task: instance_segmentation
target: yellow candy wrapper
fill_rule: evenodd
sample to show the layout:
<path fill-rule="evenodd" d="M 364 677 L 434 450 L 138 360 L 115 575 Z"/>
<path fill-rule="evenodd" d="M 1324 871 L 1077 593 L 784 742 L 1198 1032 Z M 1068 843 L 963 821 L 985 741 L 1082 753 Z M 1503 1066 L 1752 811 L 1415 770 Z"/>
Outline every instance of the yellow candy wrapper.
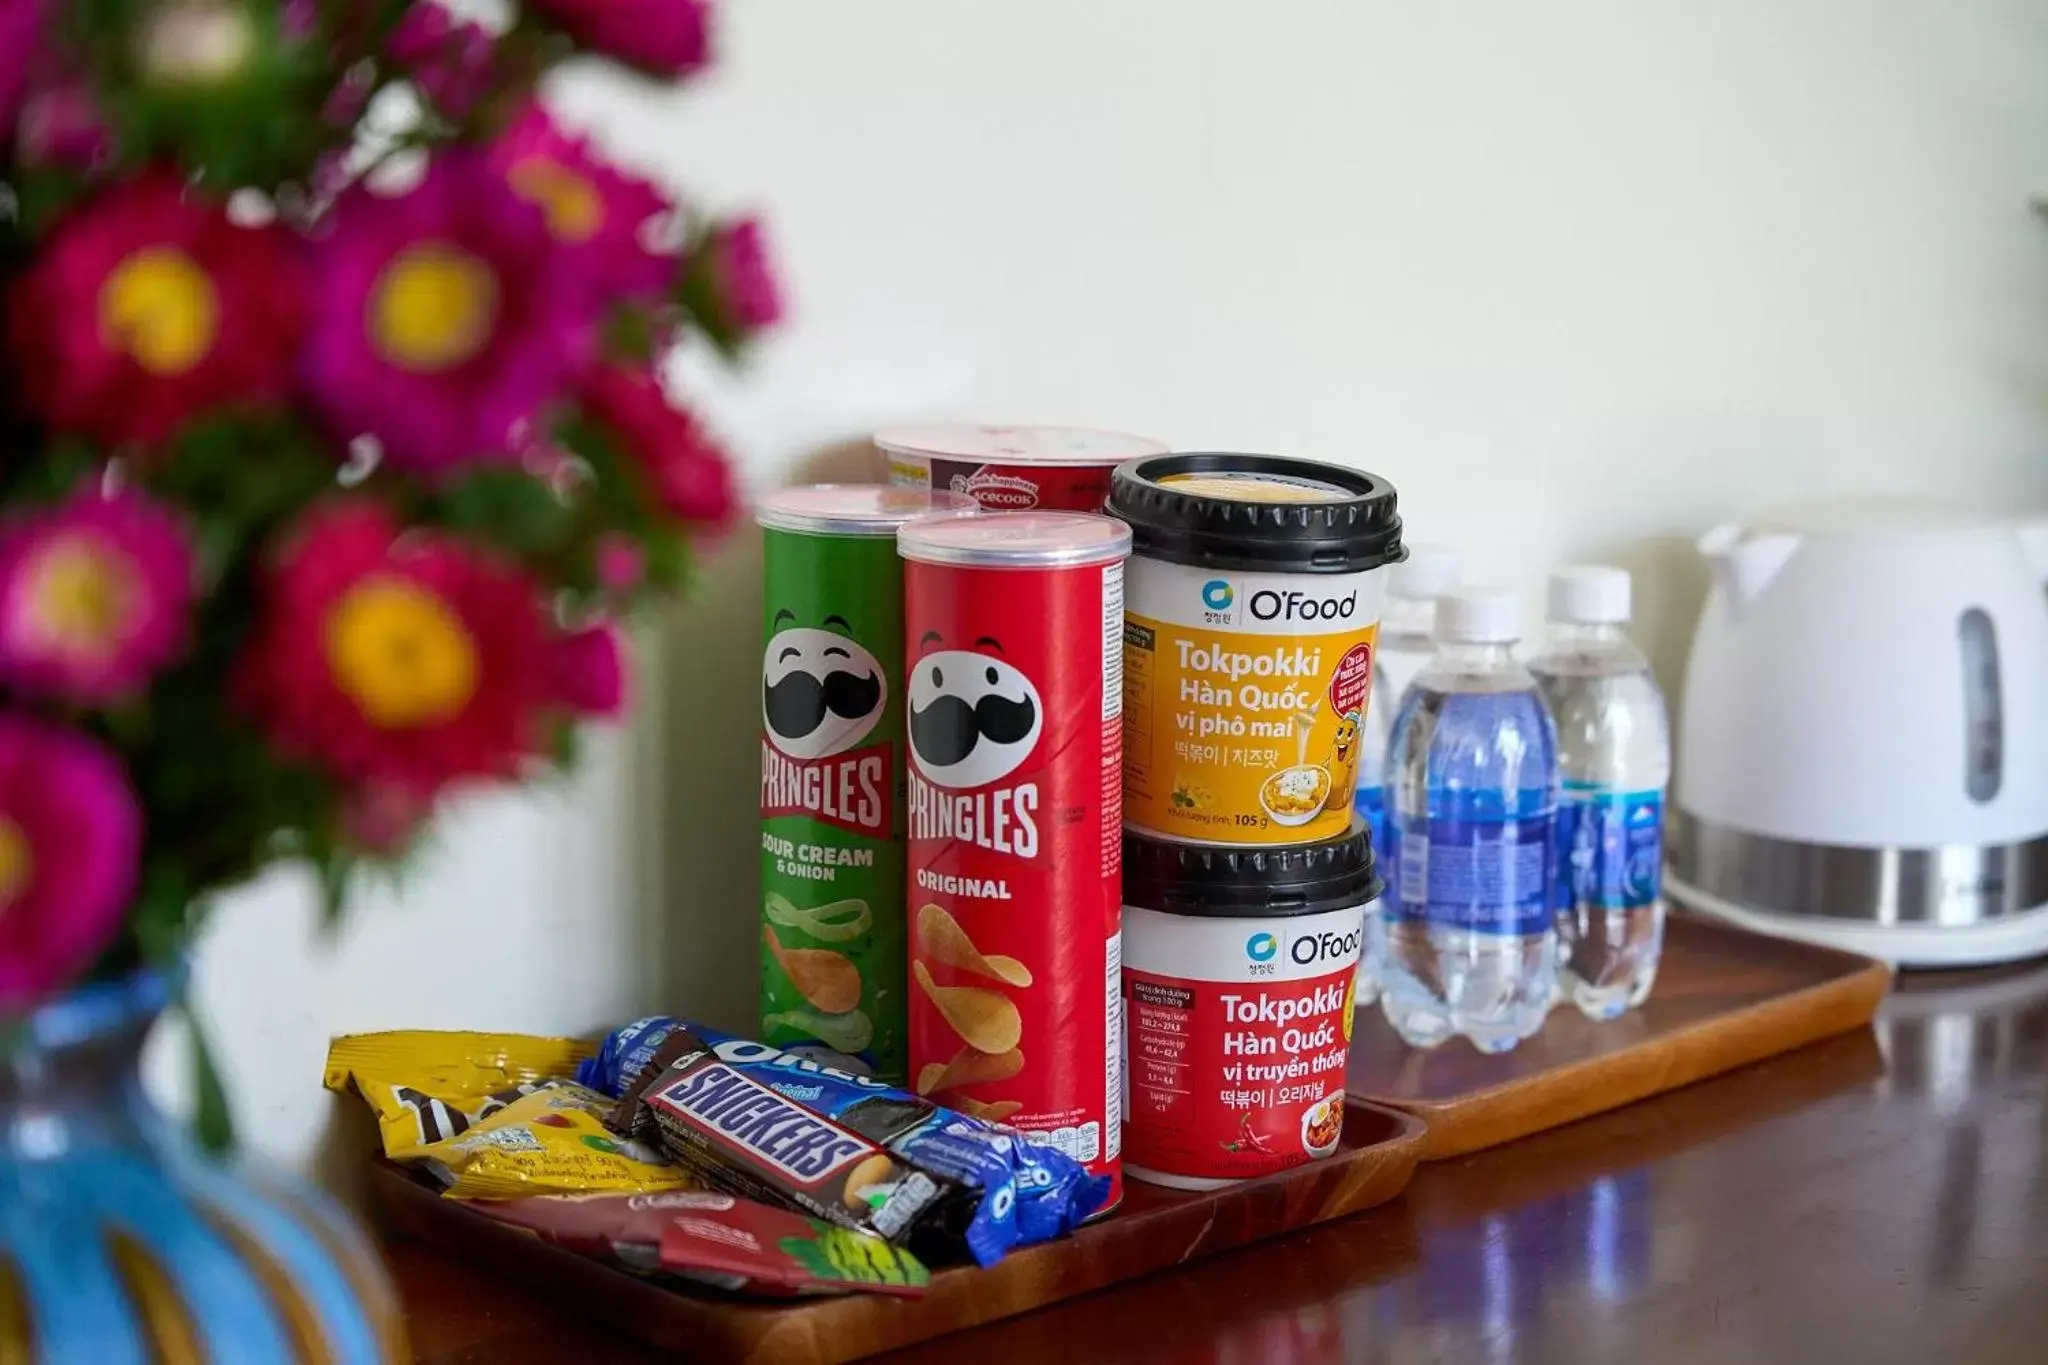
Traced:
<path fill-rule="evenodd" d="M 656 1192 L 694 1187 L 695 1182 L 657 1152 L 608 1132 L 601 1117 L 616 1103 L 607 1096 L 565 1080 L 557 1086 L 526 1095 L 477 1122 L 462 1135 L 414 1149 L 405 1158 L 425 1163 L 448 1185 L 443 1194 L 452 1198 L 497 1200 L 543 1195 Z"/>
<path fill-rule="evenodd" d="M 420 1147 L 459 1136 L 481 1120 L 528 1095 L 561 1083 L 592 1049 L 588 1040 L 458 1031 L 395 1031 L 342 1037 L 331 1042 L 325 1074 L 325 1087 L 340 1093 L 352 1086 L 375 1112 L 386 1157 L 408 1160 Z"/>

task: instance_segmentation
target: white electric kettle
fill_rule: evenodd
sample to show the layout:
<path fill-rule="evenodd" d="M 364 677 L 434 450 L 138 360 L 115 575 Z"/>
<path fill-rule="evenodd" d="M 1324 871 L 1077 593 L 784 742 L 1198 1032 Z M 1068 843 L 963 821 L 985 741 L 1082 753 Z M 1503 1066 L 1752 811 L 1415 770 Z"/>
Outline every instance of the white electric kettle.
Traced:
<path fill-rule="evenodd" d="M 2032 525 L 1968 517 L 1913 501 L 1842 504 L 1714 530 L 1698 542 L 1716 577 L 1694 636 L 1678 730 L 1668 891 L 1683 904 L 1759 929 L 1851 948 L 1906 965 L 1963 965 L 2048 953 L 2048 520 Z"/>

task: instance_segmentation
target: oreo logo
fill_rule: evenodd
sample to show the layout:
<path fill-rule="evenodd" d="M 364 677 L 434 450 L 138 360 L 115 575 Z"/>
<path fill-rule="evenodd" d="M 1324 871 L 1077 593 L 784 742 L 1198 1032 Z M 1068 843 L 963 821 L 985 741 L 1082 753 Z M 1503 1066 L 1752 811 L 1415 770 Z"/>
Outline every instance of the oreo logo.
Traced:
<path fill-rule="evenodd" d="M 938 650 L 923 655 L 914 666 L 908 688 L 910 749 L 919 772 L 937 786 L 952 788 L 976 788 L 996 782 L 1016 771 L 1031 756 L 1043 727 L 1042 701 L 1036 688 L 1024 674 L 1000 657 L 1000 643 L 986 636 L 975 641 L 973 650 Z M 926 635 L 923 646 L 944 643 L 935 633 Z"/>
<path fill-rule="evenodd" d="M 798 760 L 815 760 L 841 753 L 858 745 L 874 729 L 887 703 L 887 681 L 876 657 L 850 637 L 851 625 L 842 616 L 827 616 L 822 625 L 840 630 L 794 626 L 794 613 L 778 610 L 763 659 L 762 715 L 768 738 L 780 752 Z"/>

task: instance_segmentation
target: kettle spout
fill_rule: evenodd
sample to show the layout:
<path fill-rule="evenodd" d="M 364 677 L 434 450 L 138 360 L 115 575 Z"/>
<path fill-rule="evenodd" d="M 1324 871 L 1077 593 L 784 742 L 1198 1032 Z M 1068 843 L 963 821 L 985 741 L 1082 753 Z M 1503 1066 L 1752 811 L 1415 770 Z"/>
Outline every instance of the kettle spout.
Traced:
<path fill-rule="evenodd" d="M 1717 580 L 1732 607 L 1739 610 L 1750 606 L 1793 556 L 1800 543 L 1800 536 L 1781 532 L 1753 533 L 1741 525 L 1727 524 L 1707 532 L 1697 543 L 1699 551 L 1711 562 Z"/>

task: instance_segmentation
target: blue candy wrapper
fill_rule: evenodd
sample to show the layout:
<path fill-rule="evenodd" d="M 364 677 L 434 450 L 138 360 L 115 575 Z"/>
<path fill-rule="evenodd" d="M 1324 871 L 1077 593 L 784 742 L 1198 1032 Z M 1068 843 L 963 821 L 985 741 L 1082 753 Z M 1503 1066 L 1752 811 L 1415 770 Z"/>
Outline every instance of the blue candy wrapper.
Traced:
<path fill-rule="evenodd" d="M 1111 1183 L 1055 1149 L 882 1083 L 688 1021 L 655 1016 L 610 1033 L 578 1070 L 578 1082 L 619 1098 L 612 1126 L 658 1144 L 709 1185 L 786 1206 L 903 1243 L 928 1260 L 958 1259 L 962 1250 L 982 1265 L 994 1264 L 1011 1248 L 1062 1236 L 1102 1207 Z"/>

